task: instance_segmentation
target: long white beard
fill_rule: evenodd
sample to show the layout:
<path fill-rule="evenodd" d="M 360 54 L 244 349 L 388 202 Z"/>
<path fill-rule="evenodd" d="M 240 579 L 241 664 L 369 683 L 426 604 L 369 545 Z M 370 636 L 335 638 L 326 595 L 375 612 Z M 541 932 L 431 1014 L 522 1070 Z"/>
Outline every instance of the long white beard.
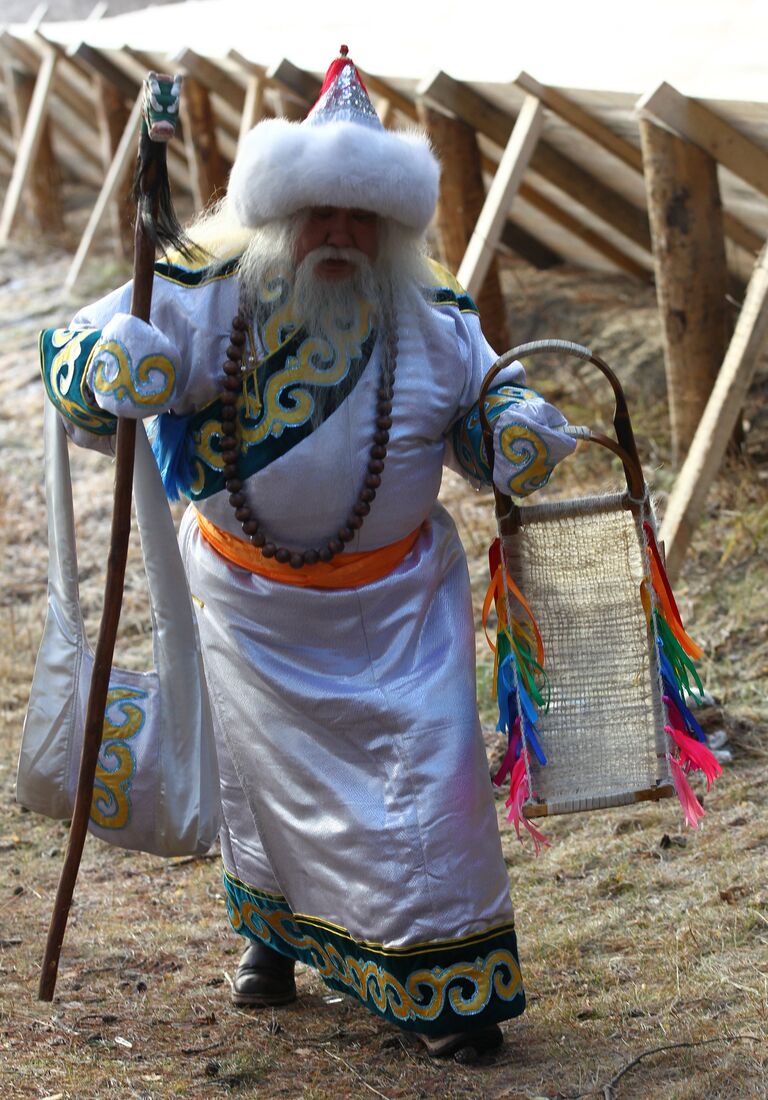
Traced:
<path fill-rule="evenodd" d="M 290 302 L 292 319 L 312 336 L 327 340 L 333 350 L 340 346 L 339 336 L 355 322 L 362 301 L 372 306 L 375 323 L 381 328 L 395 324 L 391 305 L 407 287 L 427 280 L 424 255 L 419 240 L 400 228 L 383 223 L 379 254 L 374 264 L 357 249 L 338 249 L 325 246 L 314 250 L 297 266 L 293 258 L 299 222 L 294 218 L 264 226 L 255 232 L 240 262 L 241 307 L 252 316 L 278 300 L 281 306 Z M 325 258 L 348 259 L 354 267 L 346 278 L 330 280 L 317 274 L 317 265 Z M 331 392 L 317 386 L 312 420 L 315 425 L 323 421 Z M 344 386 L 342 381 L 336 387 L 336 397 Z"/>
<path fill-rule="evenodd" d="M 356 249 L 340 249 L 324 246 L 310 252 L 296 268 L 294 280 L 293 309 L 295 318 L 311 336 L 324 337 L 333 343 L 337 334 L 350 328 L 354 323 L 362 300 L 374 305 L 381 297 L 380 282 L 368 258 Z M 353 265 L 351 271 L 343 278 L 329 280 L 317 274 L 317 266 L 325 259 L 344 259 Z"/>

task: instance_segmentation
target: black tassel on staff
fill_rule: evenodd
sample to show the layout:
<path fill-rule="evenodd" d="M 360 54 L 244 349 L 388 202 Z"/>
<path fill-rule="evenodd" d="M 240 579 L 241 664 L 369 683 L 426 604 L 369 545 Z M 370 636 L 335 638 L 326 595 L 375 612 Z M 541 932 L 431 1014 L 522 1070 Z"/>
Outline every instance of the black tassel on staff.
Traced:
<path fill-rule="evenodd" d="M 119 417 L 117 427 L 114 502 L 103 611 L 96 648 L 86 714 L 76 796 L 69 836 L 49 929 L 38 992 L 39 1000 L 52 1001 L 62 945 L 91 812 L 94 779 L 101 745 L 111 669 L 122 601 L 130 528 L 136 428 L 136 420 Z M 166 144 L 174 134 L 178 118 L 181 77 L 150 73 L 144 82 L 144 105 L 133 193 L 137 206 L 131 314 L 149 322 L 156 252 L 174 247 L 188 257 L 195 251 L 177 221 L 171 201 L 166 159 Z"/>

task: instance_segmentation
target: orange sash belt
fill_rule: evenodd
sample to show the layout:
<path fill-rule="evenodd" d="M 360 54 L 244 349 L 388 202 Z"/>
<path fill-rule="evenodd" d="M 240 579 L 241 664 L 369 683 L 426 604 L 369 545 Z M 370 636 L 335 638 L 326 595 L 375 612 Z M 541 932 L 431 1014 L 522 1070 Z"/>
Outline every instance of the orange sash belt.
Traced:
<path fill-rule="evenodd" d="M 359 552 L 344 552 L 328 562 L 319 562 L 294 570 L 289 564 L 277 562 L 275 558 L 265 558 L 259 549 L 215 525 L 196 509 L 196 517 L 202 536 L 216 552 L 236 566 L 271 580 L 295 586 L 328 589 L 356 588 L 380 579 L 389 574 L 403 559 L 412 548 L 422 530 L 420 526 L 400 540 L 376 550 Z"/>

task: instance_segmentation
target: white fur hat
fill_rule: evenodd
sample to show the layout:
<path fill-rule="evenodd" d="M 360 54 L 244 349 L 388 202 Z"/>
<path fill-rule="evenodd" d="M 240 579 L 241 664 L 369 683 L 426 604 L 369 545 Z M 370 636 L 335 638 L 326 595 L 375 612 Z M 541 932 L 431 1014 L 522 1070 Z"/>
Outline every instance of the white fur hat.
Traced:
<path fill-rule="evenodd" d="M 329 67 L 318 101 L 301 124 L 281 119 L 266 120 L 247 133 L 229 179 L 228 198 L 240 223 L 252 228 L 310 206 L 335 206 L 370 210 L 422 233 L 432 218 L 437 200 L 440 168 L 425 135 L 417 131 L 397 133 L 385 130 L 374 110 L 354 64 L 346 56 L 346 48 L 342 46 L 342 56 Z"/>

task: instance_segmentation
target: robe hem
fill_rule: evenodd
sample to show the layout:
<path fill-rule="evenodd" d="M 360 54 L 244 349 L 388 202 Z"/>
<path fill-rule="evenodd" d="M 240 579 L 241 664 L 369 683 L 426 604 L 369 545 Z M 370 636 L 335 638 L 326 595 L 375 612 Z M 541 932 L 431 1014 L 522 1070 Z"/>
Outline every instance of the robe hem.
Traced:
<path fill-rule="evenodd" d="M 346 929 L 318 918 L 293 912 L 285 898 L 247 885 L 225 870 L 224 879 L 230 924 L 237 932 L 314 968 L 331 989 L 355 997 L 377 1015 L 402 1028 L 434 1036 L 476 1029 L 522 1014 L 526 1001 L 519 968 L 514 924 L 508 921 L 487 930 L 450 940 L 434 940 L 395 949 L 355 939 Z"/>

